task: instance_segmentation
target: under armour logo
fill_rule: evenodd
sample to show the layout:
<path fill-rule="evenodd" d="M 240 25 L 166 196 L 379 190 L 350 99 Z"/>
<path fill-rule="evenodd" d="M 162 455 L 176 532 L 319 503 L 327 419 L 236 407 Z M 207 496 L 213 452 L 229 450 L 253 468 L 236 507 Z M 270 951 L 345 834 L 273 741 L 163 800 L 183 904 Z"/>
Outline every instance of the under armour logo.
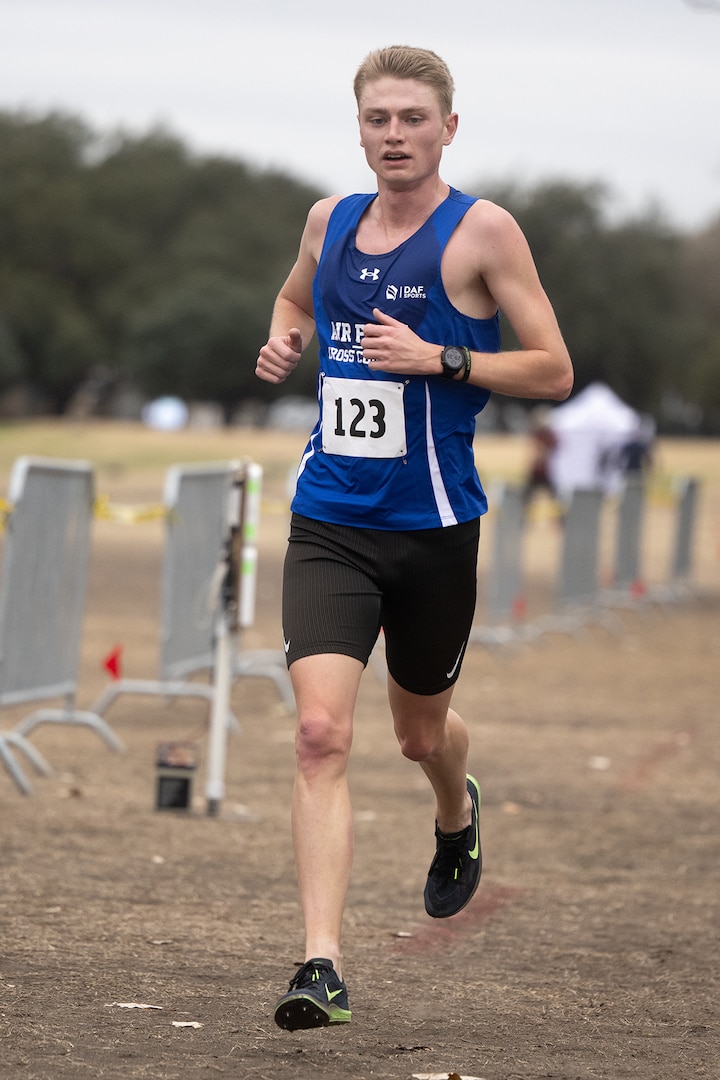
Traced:
<path fill-rule="evenodd" d="M 365 280 L 369 279 L 373 281 L 378 281 L 380 274 L 380 269 L 378 268 L 370 269 L 365 267 L 360 274 L 360 280 L 364 281 Z"/>

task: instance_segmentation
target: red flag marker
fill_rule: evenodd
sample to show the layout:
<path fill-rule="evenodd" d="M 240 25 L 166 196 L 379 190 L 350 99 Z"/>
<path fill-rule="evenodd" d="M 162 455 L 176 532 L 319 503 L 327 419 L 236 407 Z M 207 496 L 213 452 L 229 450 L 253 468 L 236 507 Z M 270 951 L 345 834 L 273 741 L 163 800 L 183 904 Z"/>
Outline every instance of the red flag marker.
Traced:
<path fill-rule="evenodd" d="M 123 647 L 117 646 L 103 659 L 103 666 L 113 679 L 120 679 L 121 675 L 121 658 Z"/>

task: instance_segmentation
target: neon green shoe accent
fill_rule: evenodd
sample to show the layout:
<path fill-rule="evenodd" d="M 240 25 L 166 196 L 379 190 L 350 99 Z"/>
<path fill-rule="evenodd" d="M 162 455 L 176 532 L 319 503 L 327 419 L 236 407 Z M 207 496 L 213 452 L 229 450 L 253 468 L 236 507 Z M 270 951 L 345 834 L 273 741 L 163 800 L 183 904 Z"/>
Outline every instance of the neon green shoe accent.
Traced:
<path fill-rule="evenodd" d="M 332 1025 L 342 1023 L 347 1023 L 351 1021 L 351 1011 L 342 1008 L 338 1006 L 339 1007 L 334 1007 L 329 1010 L 329 1024 Z"/>
<path fill-rule="evenodd" d="M 469 859 L 478 860 L 480 848 L 479 831 L 479 815 L 481 796 L 478 782 L 469 774 L 467 774 L 467 780 L 474 788 L 477 794 L 476 812 L 474 816 L 475 820 L 475 840 L 473 848 L 468 851 Z"/>

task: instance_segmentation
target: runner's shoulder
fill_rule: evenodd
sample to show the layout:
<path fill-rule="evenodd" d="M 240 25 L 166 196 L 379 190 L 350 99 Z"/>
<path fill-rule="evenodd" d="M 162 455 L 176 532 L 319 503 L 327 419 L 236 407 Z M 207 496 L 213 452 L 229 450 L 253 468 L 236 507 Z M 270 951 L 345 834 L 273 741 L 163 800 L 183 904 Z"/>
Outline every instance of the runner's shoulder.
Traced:
<path fill-rule="evenodd" d="M 336 195 L 320 199 L 312 205 L 308 213 L 304 234 L 304 239 L 317 258 L 322 246 L 330 217 L 334 209 L 341 200 L 342 196 Z"/>

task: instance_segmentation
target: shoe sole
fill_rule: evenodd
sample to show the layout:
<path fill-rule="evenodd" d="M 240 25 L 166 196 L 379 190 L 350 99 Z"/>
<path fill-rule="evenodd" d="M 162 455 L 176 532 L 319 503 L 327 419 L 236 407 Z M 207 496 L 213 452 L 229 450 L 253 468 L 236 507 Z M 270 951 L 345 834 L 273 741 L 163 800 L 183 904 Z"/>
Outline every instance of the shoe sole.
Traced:
<path fill-rule="evenodd" d="M 351 1011 L 338 1008 L 327 1011 L 311 997 L 302 995 L 284 1000 L 277 1006 L 274 1016 L 276 1024 L 283 1029 L 289 1031 L 311 1029 L 349 1022 L 351 1018 Z"/>

